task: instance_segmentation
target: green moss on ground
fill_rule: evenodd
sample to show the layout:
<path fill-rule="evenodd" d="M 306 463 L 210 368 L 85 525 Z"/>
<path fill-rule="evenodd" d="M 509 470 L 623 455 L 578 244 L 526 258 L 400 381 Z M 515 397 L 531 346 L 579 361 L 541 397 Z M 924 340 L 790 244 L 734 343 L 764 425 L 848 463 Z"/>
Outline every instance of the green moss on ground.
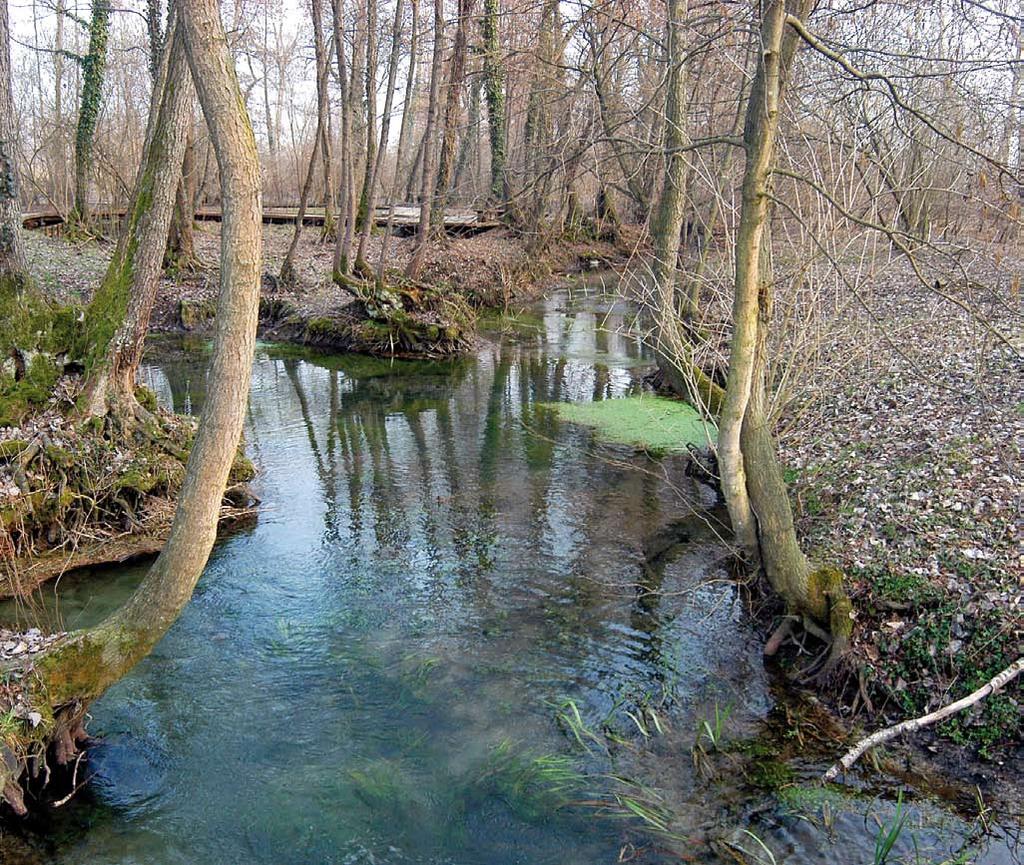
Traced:
<path fill-rule="evenodd" d="M 856 569 L 853 575 L 867 591 L 860 604 L 864 621 L 859 626 L 874 635 L 878 658 L 869 665 L 869 681 L 877 695 L 876 703 L 895 703 L 906 717 L 916 717 L 974 691 L 1012 663 L 1020 653 L 1020 632 L 1006 610 L 971 593 L 961 596 L 948 592 L 924 577 L 903 571 L 877 567 Z M 973 748 L 984 758 L 995 757 L 1001 747 L 1019 741 L 1024 732 L 1020 703 L 1024 688 L 1015 682 L 1004 691 L 989 696 L 971 710 L 954 715 L 937 726 L 937 732 L 958 744 Z M 966 585 L 995 585 L 995 578 L 983 572 L 987 565 L 949 556 L 944 564 L 955 571 Z"/>
<path fill-rule="evenodd" d="M 704 419 L 694 407 L 684 402 L 654 395 L 642 395 L 583 403 L 563 403 L 549 404 L 564 421 L 594 428 L 599 437 L 611 442 L 630 445 L 650 451 L 665 452 L 683 452 L 690 444 L 702 447 L 716 441 L 717 430 L 714 424 Z"/>
<path fill-rule="evenodd" d="M 59 358 L 66 356 L 73 344 L 78 315 L 77 308 L 53 306 L 37 295 L 31 286 L 16 284 L 8 279 L 0 282 L 0 345 L 4 346 L 5 356 L 0 359 L 0 426 L 18 426 L 26 416 L 46 403 L 63 369 Z"/>

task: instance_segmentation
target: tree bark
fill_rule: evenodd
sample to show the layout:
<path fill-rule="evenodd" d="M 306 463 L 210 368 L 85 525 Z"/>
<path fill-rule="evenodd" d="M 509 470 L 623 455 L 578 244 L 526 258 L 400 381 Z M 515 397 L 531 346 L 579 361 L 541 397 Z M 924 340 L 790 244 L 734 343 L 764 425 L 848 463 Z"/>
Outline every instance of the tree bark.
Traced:
<path fill-rule="evenodd" d="M 7 0 L 0 0 L 0 298 L 4 298 L 7 294 L 20 292 L 28 282 L 22 235 L 22 221 L 19 197 L 19 181 L 16 160 L 17 150 L 15 136 L 14 105 L 11 81 L 10 38 Z"/>
<path fill-rule="evenodd" d="M 195 154 L 195 135 L 194 124 L 189 122 L 180 179 L 177 188 L 174 208 L 164 264 L 166 268 L 173 268 L 177 270 L 194 270 L 198 265 L 195 249 L 194 233 L 195 219 L 195 195 L 194 191 L 196 167 Z"/>
<path fill-rule="evenodd" d="M 791 613 L 806 615 L 830 628 L 833 641 L 827 669 L 835 662 L 846 647 L 852 627 L 852 606 L 842 587 L 842 574 L 834 568 L 813 566 L 802 551 L 796 537 L 791 508 L 776 451 L 766 407 L 767 339 L 772 309 L 772 290 L 769 259 L 765 252 L 770 210 L 770 180 L 779 129 L 779 111 L 788 71 L 798 44 L 797 34 L 786 25 L 787 11 L 785 0 L 774 0 L 765 6 L 760 29 L 761 51 L 746 113 L 743 138 L 746 157 L 736 247 L 732 337 L 727 385 L 719 423 L 718 452 L 723 491 L 738 544 L 751 564 L 761 564 L 774 590 L 785 600 Z M 793 15 L 803 22 L 813 8 L 815 0 L 793 0 Z"/>
<path fill-rule="evenodd" d="M 95 628 L 74 633 L 36 660 L 32 685 L 35 702 L 52 710 L 52 718 L 42 725 L 47 735 L 72 747 L 57 748 L 61 759 L 74 758 L 73 738 L 89 701 L 97 698 L 152 650 L 186 605 L 204 568 L 214 541 L 219 510 L 228 474 L 234 460 L 246 412 L 257 323 L 262 242 L 260 176 L 256 143 L 235 75 L 216 0 L 189 0 L 180 11 L 188 59 L 220 167 L 223 210 L 220 285 L 216 331 L 208 389 L 168 542 L 134 594 L 124 606 Z"/>
<path fill-rule="evenodd" d="M 166 36 L 163 30 L 161 15 L 161 5 L 159 0 L 146 0 L 146 20 L 149 43 L 149 65 L 151 76 L 155 84 L 159 76 L 159 72 Z"/>
<path fill-rule="evenodd" d="M 652 222 L 654 252 L 651 264 L 651 274 L 658 324 L 655 350 L 658 366 L 673 389 L 713 415 L 720 409 L 718 395 L 705 374 L 694 366 L 692 344 L 680 318 L 676 294 L 677 266 L 687 204 L 686 195 L 689 161 L 683 149 L 691 141 L 687 127 L 687 71 L 684 65 L 685 49 L 682 32 L 688 5 L 687 0 L 667 0 L 665 134 L 664 141 L 665 163 L 664 182 Z"/>
<path fill-rule="evenodd" d="M 301 190 L 297 215 L 292 238 L 280 271 L 280 281 L 286 285 L 293 285 L 298 281 L 294 268 L 294 261 L 303 228 L 303 222 L 316 174 L 317 166 L 326 139 L 324 123 L 327 113 L 327 78 L 328 66 L 326 52 L 317 51 L 317 92 L 318 96 L 317 119 L 313 146 L 308 165 L 306 176 Z M 310 0 L 311 10 L 314 21 L 321 20 L 321 0 Z M 328 206 L 324 212 L 330 212 Z"/>
<path fill-rule="evenodd" d="M 339 200 L 333 279 L 342 284 L 350 269 L 350 255 L 354 216 L 354 154 L 352 140 L 352 110 L 350 94 L 351 85 L 346 57 L 343 24 L 343 0 L 331 0 L 333 16 L 333 31 L 339 80 L 341 91 L 341 155 Z"/>
<path fill-rule="evenodd" d="M 411 0 L 411 13 L 410 54 L 399 133 L 392 186 L 390 204 L 394 204 L 395 197 L 400 184 L 404 162 L 404 156 L 412 130 L 417 92 L 418 59 L 419 45 L 419 0 Z M 411 193 L 406 195 L 408 201 L 411 197 Z"/>
<path fill-rule="evenodd" d="M 366 29 L 364 82 L 365 130 L 365 151 L 364 174 L 356 216 L 355 228 L 360 235 L 356 259 L 357 270 L 366 270 L 365 263 L 362 259 L 362 250 L 366 249 L 362 236 L 369 222 L 369 197 L 376 180 L 377 152 L 376 127 L 377 119 L 377 72 L 378 58 L 377 27 L 377 3 L 373 0 L 365 0 L 364 7 Z"/>
<path fill-rule="evenodd" d="M 135 379 L 160 278 L 195 99 L 193 84 L 187 72 L 184 38 L 179 25 L 172 23 L 168 46 L 153 98 L 149 138 L 134 192 L 127 230 L 123 233 L 103 281 L 87 310 L 85 324 L 87 382 L 84 395 L 84 411 L 87 416 L 99 416 L 134 406 Z"/>
<path fill-rule="evenodd" d="M 458 125 L 461 118 L 461 99 L 464 80 L 468 46 L 467 35 L 468 24 L 472 15 L 473 0 L 458 0 L 458 14 L 452 56 L 447 84 L 444 119 L 437 177 L 430 212 L 430 228 L 435 235 L 443 237 L 445 209 L 454 169 Z"/>
<path fill-rule="evenodd" d="M 417 65 L 419 0 L 411 0 L 412 15 L 410 45 L 410 56 L 405 88 L 403 108 L 395 157 L 394 172 L 388 199 L 389 208 L 388 221 L 382 237 L 381 252 L 377 267 L 377 281 L 383 283 L 387 254 L 393 228 L 395 200 L 400 180 L 400 173 L 409 138 L 414 110 L 413 99 L 415 91 L 415 80 Z"/>
<path fill-rule="evenodd" d="M 504 65 L 501 58 L 499 32 L 500 0 L 484 0 L 483 33 L 484 46 L 483 73 L 486 94 L 490 156 L 490 203 L 506 205 L 509 193 L 506 172 L 506 118 Z"/>
<path fill-rule="evenodd" d="M 89 203 L 88 198 L 92 167 L 94 160 L 94 139 L 102 102 L 111 9 L 110 0 L 93 0 L 89 31 L 89 41 L 88 52 L 81 62 L 83 69 L 82 89 L 75 145 L 75 184 L 72 220 L 87 225 L 89 221 Z"/>
<path fill-rule="evenodd" d="M 336 228 L 334 223 L 336 203 L 333 164 L 333 130 L 331 120 L 328 86 L 330 77 L 325 74 L 323 78 L 317 78 L 317 96 L 318 118 L 321 130 L 321 144 L 320 148 L 323 171 L 323 196 L 325 215 L 322 237 L 325 239 L 333 237 Z M 311 15 L 313 27 L 315 63 L 318 70 L 322 66 L 326 72 L 330 67 L 330 59 L 324 37 L 322 3 L 317 0 L 311 3 Z"/>
<path fill-rule="evenodd" d="M 363 223 L 357 251 L 356 268 L 369 276 L 370 269 L 365 260 L 366 247 L 374 224 L 378 184 L 389 139 L 391 117 L 399 63 L 404 5 L 403 0 L 396 0 L 396 4 L 388 66 L 387 88 L 381 124 L 380 138 L 377 146 L 372 168 L 368 171 L 364 196 L 366 204 L 366 217 Z"/>
<path fill-rule="evenodd" d="M 420 212 L 420 217 L 413 254 L 406 268 L 406 276 L 411 279 L 416 279 L 424 262 L 430 231 L 430 220 L 436 177 L 432 169 L 433 155 L 433 142 L 437 119 L 440 86 L 442 73 L 444 24 L 443 7 L 443 0 L 434 0 L 434 41 L 426 124 L 422 145 L 422 178 Z"/>

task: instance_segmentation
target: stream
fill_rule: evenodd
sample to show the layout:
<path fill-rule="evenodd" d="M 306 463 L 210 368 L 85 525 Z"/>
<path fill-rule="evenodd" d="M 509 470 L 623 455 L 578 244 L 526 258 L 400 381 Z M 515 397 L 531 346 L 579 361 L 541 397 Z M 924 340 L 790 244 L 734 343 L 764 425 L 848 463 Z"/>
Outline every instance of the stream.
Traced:
<path fill-rule="evenodd" d="M 520 314 L 490 321 L 475 357 L 448 363 L 386 361 L 259 345 L 245 436 L 263 506 L 257 521 L 219 541 L 191 604 L 154 652 L 92 707 L 91 733 L 101 738 L 82 770 L 89 782 L 68 804 L 18 836 L 11 863 L 274 863 L 558 863 L 562 865 L 627 862 L 872 863 L 887 832 L 899 825 L 888 862 L 1019 862 L 1015 827 L 985 820 L 897 783 L 822 790 L 814 783 L 838 744 L 793 730 L 825 728 L 765 670 L 761 646 L 732 573 L 714 493 L 685 477 L 682 458 L 600 444 L 589 430 L 560 423 L 546 403 L 608 399 L 636 391 L 651 365 L 629 307 L 592 284 L 580 282 Z M 97 621 L 127 598 L 146 569 L 140 564 L 67 575 L 29 607 L 6 605 L 3 619 L 77 627 Z M 206 345 L 158 339 L 140 375 L 165 405 L 196 413 L 202 402 Z"/>

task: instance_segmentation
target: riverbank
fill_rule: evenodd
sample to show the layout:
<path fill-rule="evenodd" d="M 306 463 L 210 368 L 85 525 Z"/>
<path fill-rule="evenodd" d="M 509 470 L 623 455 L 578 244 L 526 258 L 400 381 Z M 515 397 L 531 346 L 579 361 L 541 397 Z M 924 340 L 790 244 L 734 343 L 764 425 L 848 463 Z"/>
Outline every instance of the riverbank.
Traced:
<path fill-rule="evenodd" d="M 340 287 L 331 280 L 334 246 L 315 225 L 304 229 L 295 255 L 295 284 L 285 285 L 278 278 L 294 231 L 291 225 L 264 225 L 264 276 L 261 297 L 260 336 L 328 350 L 390 356 L 436 358 L 465 353 L 475 338 L 476 311 L 528 302 L 567 274 L 626 262 L 630 240 L 618 244 L 603 240 L 561 240 L 539 247 L 503 227 L 467 237 L 449 237 L 445 243 L 430 246 L 419 278 L 410 284 L 401 276 L 414 248 L 413 237 L 389 237 L 384 297 L 358 286 Z M 196 224 L 195 247 L 199 268 L 164 276 L 161 282 L 151 320 L 151 331 L 208 332 L 215 312 L 221 224 L 209 222 Z M 26 235 L 31 270 L 52 295 L 66 301 L 85 301 L 99 282 L 114 247 L 108 243 L 74 243 L 32 231 Z M 366 260 L 379 261 L 383 235 L 371 236 Z"/>
<path fill-rule="evenodd" d="M 119 438 L 110 439 L 102 425 L 77 423 L 68 417 L 76 402 L 81 383 L 75 375 L 62 378 L 45 409 L 15 426 L 0 427 L 0 598 L 26 598 L 43 583 L 77 568 L 118 563 L 158 552 L 168 537 L 177 499 L 196 428 L 196 419 L 174 414 L 158 406 L 153 395 L 140 388 L 139 395 L 147 404 L 148 421 Z M 247 485 L 255 473 L 252 464 L 240 450 L 226 490 L 220 517 L 222 531 L 255 517 L 254 499 Z"/>
<path fill-rule="evenodd" d="M 924 284 L 905 256 L 877 254 L 869 266 L 855 258 L 841 263 L 855 276 L 851 284 L 838 284 L 829 261 L 775 262 L 780 284 L 792 287 L 778 297 L 774 311 L 771 379 L 779 390 L 773 405 L 782 460 L 802 543 L 815 560 L 840 567 L 846 575 L 857 617 L 845 676 L 832 683 L 833 705 L 854 731 L 918 716 L 974 691 L 1024 653 L 1024 520 L 1024 315 L 1019 288 L 1024 258 L 1003 246 L 976 244 L 956 261 L 972 279 Z M 1019 683 L 916 737 L 917 744 L 943 754 L 956 770 L 999 778 L 1001 763 L 1011 766 L 1024 755 L 1024 686 Z M 702 294 L 700 329 L 709 338 L 697 352 L 704 369 L 722 369 L 727 361 L 731 307 L 727 261 L 712 256 Z M 950 274 L 949 258 L 922 250 L 917 263 L 923 274 Z M 766 627 L 779 611 L 768 601 Z M 802 653 L 794 661 L 797 667 L 809 659 Z"/>

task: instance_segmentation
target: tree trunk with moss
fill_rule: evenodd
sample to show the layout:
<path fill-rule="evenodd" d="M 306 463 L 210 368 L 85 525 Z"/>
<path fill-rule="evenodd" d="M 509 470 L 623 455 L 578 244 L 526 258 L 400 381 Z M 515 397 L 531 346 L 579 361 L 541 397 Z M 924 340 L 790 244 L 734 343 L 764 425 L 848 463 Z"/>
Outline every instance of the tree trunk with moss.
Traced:
<path fill-rule="evenodd" d="M 48 332 L 53 324 L 48 308 L 36 292 L 28 272 L 23 245 L 13 101 L 7 0 L 0 0 L 0 426 L 16 424 L 32 403 L 42 401 L 49 397 L 48 383 L 56 378 L 56 365 L 37 352 L 53 347 L 46 345 Z"/>
<path fill-rule="evenodd" d="M 0 0 L 0 294 L 5 295 L 22 291 L 27 283 L 27 271 L 22 238 L 22 221 L 19 197 L 19 185 L 16 157 L 17 152 L 15 136 L 14 105 L 11 81 L 10 38 L 7 0 Z"/>
<path fill-rule="evenodd" d="M 728 381 L 719 421 L 718 450 L 723 489 L 737 542 L 750 563 L 762 566 L 774 590 L 784 599 L 791 614 L 808 617 L 830 629 L 833 638 L 829 667 L 846 647 L 852 627 L 852 606 L 843 589 L 841 574 L 833 568 L 817 568 L 809 562 L 800 547 L 794 528 L 792 511 L 777 455 L 766 408 L 767 344 L 772 302 L 772 280 L 766 247 L 771 208 L 770 179 L 778 139 L 780 105 L 798 37 L 786 24 L 787 10 L 784 0 L 774 0 L 765 7 L 760 27 L 761 51 L 747 109 L 743 138 L 746 155 L 736 247 L 733 322 Z M 802 20 L 809 15 L 815 0 L 795 0 L 791 13 Z"/>
<path fill-rule="evenodd" d="M 95 160 L 94 153 L 95 136 L 102 100 L 106 66 L 111 8 L 110 0 L 93 0 L 89 31 L 89 42 L 87 54 L 81 59 L 82 71 L 82 87 L 75 143 L 75 184 L 73 209 L 70 220 L 82 224 L 88 224 L 90 216 L 88 195 L 90 190 L 91 170 Z"/>
<path fill-rule="evenodd" d="M 85 314 L 83 355 L 86 365 L 87 380 L 82 407 L 86 416 L 100 416 L 134 407 L 135 380 L 162 268 L 195 98 L 193 85 L 187 72 L 183 28 L 172 24 L 168 47 L 154 96 L 150 131 L 141 168 L 137 180 L 127 228 L 122 236 L 103 280 Z"/>
<path fill-rule="evenodd" d="M 32 706 L 43 716 L 41 723 L 7 748 L 16 759 L 0 761 L 0 785 L 5 799 L 17 812 L 26 810 L 18 781 L 32 755 L 40 756 L 50 744 L 56 764 L 74 760 L 87 706 L 150 652 L 185 607 L 207 562 L 214 541 L 221 498 L 238 446 L 246 411 L 257 325 L 262 241 L 260 177 L 257 150 L 215 0 L 191 0 L 180 9 L 188 59 L 220 167 L 223 208 L 220 290 L 214 350 L 209 373 L 209 387 L 168 542 L 136 591 L 123 607 L 95 628 L 70 634 L 35 660 L 34 674 L 24 678 Z"/>
<path fill-rule="evenodd" d="M 486 95 L 490 157 L 490 204 L 505 205 L 508 200 L 508 187 L 506 175 L 506 117 L 504 65 L 501 58 L 499 32 L 500 0 L 483 0 L 484 15 L 483 20 L 483 76 Z"/>

